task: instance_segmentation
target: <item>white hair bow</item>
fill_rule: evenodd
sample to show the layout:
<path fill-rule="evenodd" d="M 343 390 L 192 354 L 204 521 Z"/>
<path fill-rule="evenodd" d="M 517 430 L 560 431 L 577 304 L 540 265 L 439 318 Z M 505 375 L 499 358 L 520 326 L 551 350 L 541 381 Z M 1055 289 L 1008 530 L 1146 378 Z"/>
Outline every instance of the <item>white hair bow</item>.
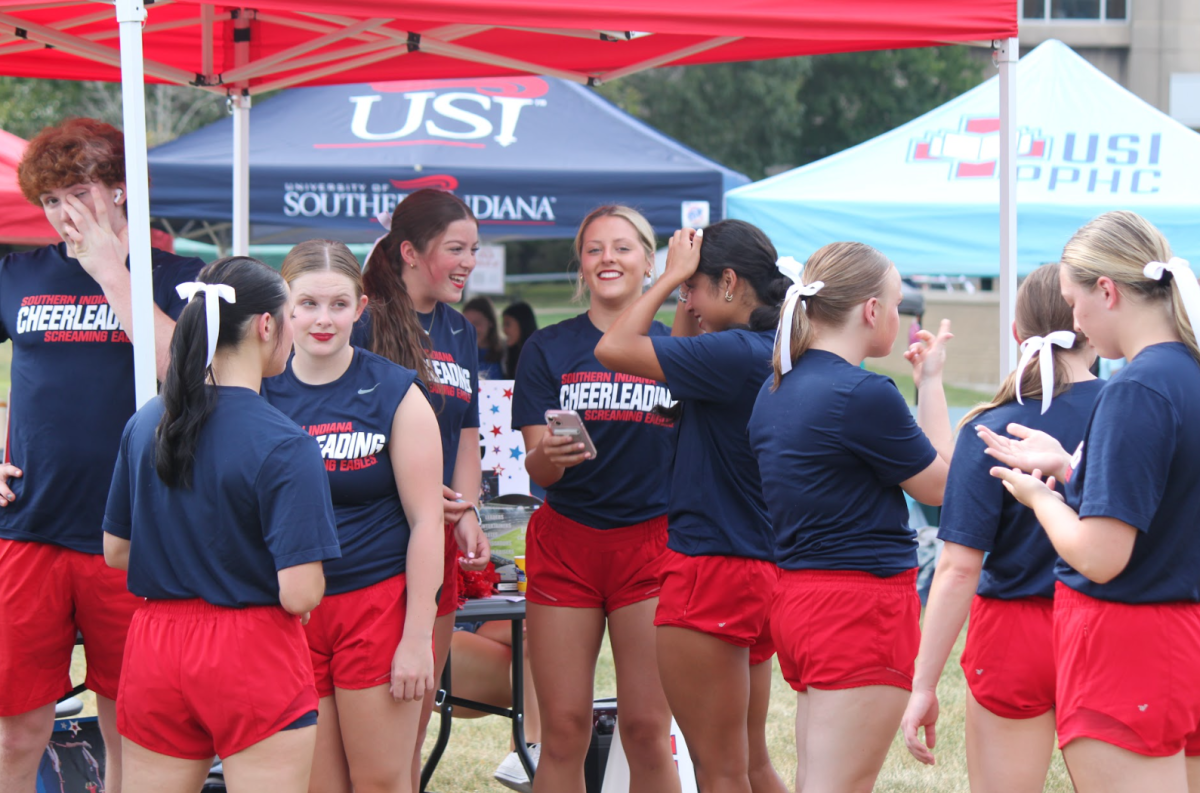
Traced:
<path fill-rule="evenodd" d="M 1056 345 L 1069 350 L 1074 346 L 1076 338 L 1075 332 L 1061 330 L 1052 332 L 1044 336 L 1033 336 L 1022 342 L 1020 347 L 1021 357 L 1016 371 L 1015 380 L 1016 401 L 1023 405 L 1021 386 L 1023 374 L 1035 354 L 1041 352 L 1039 364 L 1040 368 L 1042 395 L 1041 414 L 1045 414 L 1051 406 L 1054 387 L 1054 365 L 1050 347 Z"/>
<path fill-rule="evenodd" d="M 782 374 L 786 374 L 793 368 L 791 348 L 792 327 L 796 305 L 800 300 L 817 294 L 824 285 L 822 281 L 806 284 L 801 283 L 803 265 L 790 256 L 777 259 L 776 268 L 794 282 L 785 295 L 780 325 L 777 331 L 777 340 L 781 346 L 780 361 Z"/>
<path fill-rule="evenodd" d="M 194 300 L 197 294 L 203 294 L 205 299 L 207 342 L 207 349 L 206 368 L 212 363 L 217 346 L 220 327 L 219 304 L 222 299 L 231 304 L 236 302 L 236 294 L 234 288 L 225 284 L 215 284 L 198 282 L 187 282 L 177 285 L 176 290 L 180 297 L 189 301 Z"/>
<path fill-rule="evenodd" d="M 1200 283 L 1186 260 L 1178 257 L 1173 257 L 1166 263 L 1156 261 L 1148 263 L 1144 268 L 1144 275 L 1155 280 L 1161 280 L 1167 272 L 1171 273 L 1179 288 L 1183 304 L 1194 333 L 1200 333 L 1196 323 L 1200 322 Z"/>
<path fill-rule="evenodd" d="M 362 264 L 364 272 L 368 264 L 370 259 L 374 251 L 390 232 L 392 223 L 393 216 L 391 212 L 385 212 L 381 211 L 375 215 L 375 218 L 385 230 L 385 234 L 378 237 L 374 242 Z"/>

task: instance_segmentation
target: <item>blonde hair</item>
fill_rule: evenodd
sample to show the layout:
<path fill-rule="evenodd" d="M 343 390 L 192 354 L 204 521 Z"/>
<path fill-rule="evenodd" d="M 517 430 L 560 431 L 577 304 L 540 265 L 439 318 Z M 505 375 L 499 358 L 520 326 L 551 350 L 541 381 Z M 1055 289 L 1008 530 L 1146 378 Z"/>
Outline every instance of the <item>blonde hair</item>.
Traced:
<path fill-rule="evenodd" d="M 1060 265 L 1056 263 L 1042 266 L 1025 278 L 1018 291 L 1015 309 L 1015 326 L 1017 336 L 1022 340 L 1037 336 L 1044 336 L 1056 331 L 1074 331 L 1073 312 L 1062 296 L 1059 278 Z M 1052 395 L 1056 397 L 1070 388 L 1072 383 L 1062 357 L 1080 351 L 1087 345 L 1087 337 L 1076 331 L 1075 344 L 1068 350 L 1049 343 L 1037 354 L 1041 356 L 1050 352 L 1054 357 L 1054 383 Z M 975 405 L 957 425 L 960 429 L 970 423 L 980 414 L 1016 400 L 1016 372 L 1010 372 L 991 401 Z M 1025 370 L 1020 386 L 1022 398 L 1037 400 L 1043 398 L 1039 366 L 1031 364 Z"/>
<path fill-rule="evenodd" d="M 887 277 L 893 266 L 892 262 L 879 251 L 865 244 L 856 242 L 837 242 L 823 246 L 809 258 L 803 270 L 802 282 L 807 285 L 821 280 L 824 284 L 819 293 L 804 299 L 795 309 L 791 328 L 781 329 L 777 335 L 773 357 L 774 376 L 773 389 L 778 387 L 782 379 L 781 358 L 781 339 L 784 332 L 791 333 L 790 346 L 793 365 L 814 343 L 816 335 L 815 323 L 830 328 L 843 327 L 855 307 L 883 293 Z"/>
<path fill-rule="evenodd" d="M 356 297 L 364 295 L 362 271 L 357 259 L 343 242 L 321 239 L 313 239 L 297 244 L 286 255 L 281 267 L 281 274 L 289 285 L 303 275 L 313 272 L 336 272 L 346 276 L 354 285 Z"/>
<path fill-rule="evenodd" d="M 1078 230 L 1064 248 L 1062 262 L 1071 280 L 1087 288 L 1094 288 L 1100 277 L 1107 277 L 1114 281 L 1125 295 L 1139 301 L 1163 302 L 1175 323 L 1180 338 L 1196 360 L 1200 362 L 1200 350 L 1173 274 L 1167 275 L 1161 280 L 1153 280 L 1143 273 L 1145 265 L 1153 261 L 1168 262 L 1172 256 L 1169 243 L 1156 227 L 1138 214 L 1126 210 L 1104 213 Z"/>
<path fill-rule="evenodd" d="M 605 205 L 595 209 L 587 215 L 581 223 L 574 240 L 573 248 L 575 256 L 574 266 L 581 264 L 584 238 L 588 228 L 595 220 L 604 217 L 616 217 L 627 221 L 635 230 L 646 257 L 648 265 L 653 278 L 655 251 L 655 236 L 652 227 L 643 215 L 633 208 L 623 205 Z M 586 288 L 581 271 L 577 279 L 577 287 L 573 299 L 578 302 L 585 293 Z"/>

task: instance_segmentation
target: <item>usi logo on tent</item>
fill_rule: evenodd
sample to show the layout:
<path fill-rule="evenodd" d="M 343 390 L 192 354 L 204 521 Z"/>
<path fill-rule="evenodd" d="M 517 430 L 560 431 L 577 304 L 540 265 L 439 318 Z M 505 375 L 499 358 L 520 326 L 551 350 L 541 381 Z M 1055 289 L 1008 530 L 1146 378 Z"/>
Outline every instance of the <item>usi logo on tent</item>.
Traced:
<path fill-rule="evenodd" d="M 929 162 L 951 164 L 949 178 L 954 179 L 989 178 L 996 174 L 1000 149 L 1000 118 L 963 118 L 959 131 L 940 130 L 926 133 L 923 138 L 911 141 L 907 160 L 911 163 Z M 1039 160 L 1049 158 L 1051 140 L 1043 136 L 1040 129 L 1022 128 L 1018 132 L 1018 157 L 1025 160 Z"/>
<path fill-rule="evenodd" d="M 555 219 L 553 208 L 556 197 L 532 195 L 525 196 L 468 194 L 459 196 L 468 204 L 479 223 L 486 224 L 554 225 Z M 405 180 L 389 180 L 391 185 L 401 190 L 412 191 L 427 188 L 456 192 L 459 185 L 458 178 L 448 174 L 440 174 Z"/>
<path fill-rule="evenodd" d="M 443 145 L 485 149 L 488 139 L 506 148 L 516 142 L 519 122 L 527 107 L 545 107 L 549 85 L 543 78 L 527 77 L 484 80 L 402 81 L 370 84 L 376 93 L 349 97 L 354 106 L 350 132 L 363 143 L 319 144 L 319 148 L 400 145 Z"/>

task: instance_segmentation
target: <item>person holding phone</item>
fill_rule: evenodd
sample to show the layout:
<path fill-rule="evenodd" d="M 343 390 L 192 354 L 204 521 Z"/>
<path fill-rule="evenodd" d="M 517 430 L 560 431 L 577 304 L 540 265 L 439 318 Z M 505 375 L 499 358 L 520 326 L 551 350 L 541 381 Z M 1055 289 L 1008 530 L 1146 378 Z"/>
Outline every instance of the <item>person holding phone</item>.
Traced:
<path fill-rule="evenodd" d="M 669 412 L 678 415 L 679 437 L 671 475 L 668 547 L 660 574 L 662 589 L 655 618 L 659 669 L 673 712 L 695 762 L 701 790 L 707 793 L 783 793 L 787 789 L 772 766 L 767 749 L 766 726 L 774 648 L 770 635 L 769 611 L 779 574 L 774 562 L 772 535 L 758 469 L 745 432 L 756 394 L 771 372 L 771 347 L 781 303 L 791 282 L 776 269 L 776 249 L 761 230 L 743 221 L 725 220 L 703 230 L 682 229 L 672 237 L 664 275 L 611 324 L 595 351 L 599 361 L 623 375 L 665 381 L 679 401 Z M 680 296 L 670 337 L 654 332 L 654 316 L 661 305 L 678 288 Z"/>
<path fill-rule="evenodd" d="M 671 716 L 655 664 L 653 616 L 658 601 L 658 562 L 666 544 L 667 472 L 674 449 L 674 423 L 652 411 L 673 403 L 668 388 L 651 378 L 620 375 L 603 366 L 593 353 L 605 329 L 642 294 L 644 281 L 653 273 L 654 235 L 647 221 L 633 209 L 606 205 L 587 215 L 574 241 L 579 264 L 579 289 L 590 294 L 590 309 L 578 316 L 536 331 L 527 341 L 517 368 L 511 422 L 522 433 L 528 453 L 524 464 L 533 482 L 547 489 L 547 501 L 531 518 L 527 532 L 528 643 L 541 714 L 543 742 L 533 790 L 539 793 L 584 793 L 584 761 L 591 738 L 595 663 L 607 623 L 617 671 L 618 728 L 629 763 L 632 793 L 660 793 L 681 790 L 669 743 Z M 665 338 L 670 330 L 654 322 L 648 333 Z M 571 434 L 557 434 L 548 427 L 548 419 Z"/>

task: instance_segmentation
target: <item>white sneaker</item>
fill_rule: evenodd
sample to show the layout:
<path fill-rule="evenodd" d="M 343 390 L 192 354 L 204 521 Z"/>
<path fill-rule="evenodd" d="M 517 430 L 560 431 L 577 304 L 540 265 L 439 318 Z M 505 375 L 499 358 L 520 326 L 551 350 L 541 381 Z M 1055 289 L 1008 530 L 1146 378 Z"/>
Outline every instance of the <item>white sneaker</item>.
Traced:
<path fill-rule="evenodd" d="M 494 774 L 494 778 L 503 785 L 513 790 L 523 793 L 532 793 L 532 783 L 527 774 L 516 751 L 512 751 L 501 763 Z M 540 755 L 540 743 L 530 745 L 528 749 L 535 771 Z"/>

